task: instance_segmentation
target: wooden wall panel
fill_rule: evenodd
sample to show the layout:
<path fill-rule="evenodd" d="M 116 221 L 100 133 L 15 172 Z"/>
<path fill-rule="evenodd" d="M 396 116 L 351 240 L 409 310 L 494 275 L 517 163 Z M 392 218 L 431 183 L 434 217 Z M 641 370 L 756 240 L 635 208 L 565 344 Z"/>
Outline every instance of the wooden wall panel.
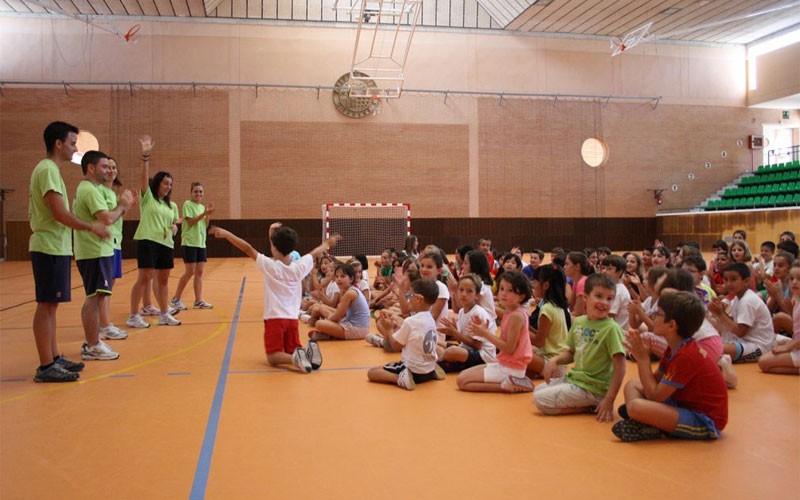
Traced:
<path fill-rule="evenodd" d="M 780 233 L 787 230 L 792 231 L 800 236 L 800 208 L 791 209 L 736 211 L 717 213 L 704 213 L 661 216 L 656 218 L 656 232 L 668 245 L 673 246 L 685 241 L 698 241 L 704 249 L 709 249 L 714 241 L 732 236 L 733 231 L 737 229 L 744 229 L 748 235 L 747 240 L 752 252 L 757 252 L 760 245 L 763 241 L 769 241 L 778 242 Z"/>

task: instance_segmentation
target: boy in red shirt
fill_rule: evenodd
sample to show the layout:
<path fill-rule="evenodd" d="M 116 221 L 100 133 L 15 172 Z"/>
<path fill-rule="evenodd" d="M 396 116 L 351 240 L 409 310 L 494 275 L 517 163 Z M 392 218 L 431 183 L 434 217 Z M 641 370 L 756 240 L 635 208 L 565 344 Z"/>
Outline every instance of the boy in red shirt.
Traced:
<path fill-rule="evenodd" d="M 664 337 L 669 346 L 656 372 L 652 372 L 648 347 L 641 342 L 638 331 L 630 330 L 631 352 L 637 360 L 639 380 L 631 380 L 624 388 L 625 404 L 618 409 L 623 419 L 612 426 L 612 431 L 617 437 L 626 442 L 666 437 L 699 440 L 716 440 L 728 422 L 728 402 L 726 385 L 716 362 L 707 355 L 706 351 L 693 340 L 692 336 L 702 324 L 706 314 L 702 301 L 697 295 L 689 292 L 676 292 L 660 296 L 653 329 L 657 335 Z"/>

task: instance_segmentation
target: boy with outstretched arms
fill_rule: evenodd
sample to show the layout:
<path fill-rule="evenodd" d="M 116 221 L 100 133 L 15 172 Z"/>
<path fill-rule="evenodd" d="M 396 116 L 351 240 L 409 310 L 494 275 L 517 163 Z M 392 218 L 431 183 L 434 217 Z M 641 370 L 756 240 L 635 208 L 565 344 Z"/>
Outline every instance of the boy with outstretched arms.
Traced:
<path fill-rule="evenodd" d="M 298 260 L 292 262 L 291 255 L 298 243 L 298 234 L 292 229 L 284 226 L 279 222 L 274 222 L 269 229 L 269 236 L 272 258 L 267 257 L 256 250 L 249 243 L 228 231 L 218 227 L 212 227 L 208 232 L 216 237 L 225 239 L 257 262 L 256 266 L 264 277 L 264 342 L 268 364 L 275 366 L 295 366 L 300 372 L 307 373 L 321 366 L 322 356 L 316 341 L 310 340 L 304 350 L 299 339 L 298 318 L 302 293 L 302 280 L 313 270 L 314 260 L 339 242 L 340 236 L 336 235 L 329 238 L 320 245 Z"/>
<path fill-rule="evenodd" d="M 612 426 L 612 432 L 624 442 L 661 438 L 665 436 L 684 439 L 705 440 L 717 439 L 728 421 L 727 388 L 716 362 L 692 337 L 704 321 L 706 312 L 701 299 L 695 294 L 685 291 L 661 294 L 655 319 L 655 334 L 664 338 L 669 346 L 656 372 L 651 371 L 650 351 L 646 343 L 642 342 L 638 331 L 631 330 L 629 338 L 631 351 L 637 362 L 639 379 L 629 381 L 624 390 L 625 403 L 618 411 L 624 419 Z"/>

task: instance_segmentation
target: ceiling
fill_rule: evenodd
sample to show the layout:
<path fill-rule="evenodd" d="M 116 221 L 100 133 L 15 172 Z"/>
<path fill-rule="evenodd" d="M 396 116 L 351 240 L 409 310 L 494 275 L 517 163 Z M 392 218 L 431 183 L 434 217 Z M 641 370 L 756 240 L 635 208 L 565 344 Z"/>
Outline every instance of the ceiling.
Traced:
<path fill-rule="evenodd" d="M 423 0 L 421 18 L 418 25 L 423 27 L 485 29 L 574 37 L 620 37 L 652 21 L 650 40 L 656 39 L 696 43 L 747 44 L 800 25 L 800 1 L 792 0 Z M 292 22 L 352 22 L 359 15 L 332 9 L 334 0 L 0 0 L 0 13 L 41 14 L 59 13 L 74 16 L 121 16 L 169 18 L 177 17 L 230 19 L 234 22 L 246 20 L 264 20 Z M 358 2 L 358 0 L 340 0 L 339 5 Z"/>
<path fill-rule="evenodd" d="M 423 0 L 418 26 L 424 29 L 451 29 L 490 30 L 539 35 L 591 39 L 623 39 L 635 30 L 652 22 L 643 42 L 733 45 L 744 45 L 800 29 L 800 0 Z M 99 26 L 111 26 L 119 36 L 125 31 L 115 23 L 152 18 L 205 20 L 210 19 L 238 23 L 264 22 L 297 23 L 353 23 L 360 17 L 361 0 L 338 0 L 339 9 L 333 9 L 335 0 L 0 0 L 0 15 L 49 16 L 56 14 L 66 15 Z M 776 102 L 764 103 L 757 107 L 800 108 L 800 94 Z M 367 8 L 375 8 L 376 0 L 367 0 Z"/>

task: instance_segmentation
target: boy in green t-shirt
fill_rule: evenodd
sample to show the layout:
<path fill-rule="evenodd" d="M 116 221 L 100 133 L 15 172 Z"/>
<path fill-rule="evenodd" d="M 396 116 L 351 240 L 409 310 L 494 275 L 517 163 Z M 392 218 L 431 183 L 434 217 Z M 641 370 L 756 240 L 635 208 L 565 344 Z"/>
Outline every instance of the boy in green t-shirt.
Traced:
<path fill-rule="evenodd" d="M 599 421 L 613 421 L 613 405 L 625 375 L 625 349 L 623 343 L 623 333 L 620 327 L 609 315 L 615 295 L 615 285 L 606 274 L 594 274 L 587 279 L 585 287 L 586 305 L 586 315 L 575 319 L 567 338 L 568 349 L 552 358 L 546 363 L 542 374 L 548 384 L 537 386 L 534 395 L 534 402 L 541 413 L 548 415 L 595 412 Z M 574 361 L 575 365 L 563 379 L 550 379 L 559 365 L 568 364 Z"/>
<path fill-rule="evenodd" d="M 112 290 L 114 270 L 114 253 L 113 242 L 110 238 L 102 239 L 92 234 L 75 232 L 74 237 L 76 263 L 84 283 L 86 297 L 81 314 L 86 342 L 82 345 L 82 359 L 87 360 L 115 360 L 120 355 L 99 339 L 99 328 L 100 312 Z M 128 189 L 123 192 L 115 209 L 109 210 L 102 183 L 111 174 L 107 155 L 98 151 L 88 151 L 83 156 L 81 163 L 84 178 L 78 186 L 73 209 L 76 216 L 87 222 L 94 222 L 98 221 L 107 226 L 112 225 L 133 204 L 133 195 Z"/>
<path fill-rule="evenodd" d="M 109 230 L 99 221 L 83 221 L 70 212 L 66 188 L 58 164 L 68 162 L 77 151 L 77 140 L 78 128 L 67 123 L 58 121 L 48 124 L 43 134 L 47 155 L 32 172 L 29 190 L 29 217 L 32 234 L 28 243 L 35 284 L 37 306 L 33 319 L 33 330 L 40 363 L 34 378 L 34 382 L 69 382 L 77 380 L 84 364 L 70 361 L 59 353 L 56 336 L 56 316 L 59 303 L 71 301 L 70 259 L 72 254 L 70 229 L 90 231 L 100 238 L 109 238 Z"/>

